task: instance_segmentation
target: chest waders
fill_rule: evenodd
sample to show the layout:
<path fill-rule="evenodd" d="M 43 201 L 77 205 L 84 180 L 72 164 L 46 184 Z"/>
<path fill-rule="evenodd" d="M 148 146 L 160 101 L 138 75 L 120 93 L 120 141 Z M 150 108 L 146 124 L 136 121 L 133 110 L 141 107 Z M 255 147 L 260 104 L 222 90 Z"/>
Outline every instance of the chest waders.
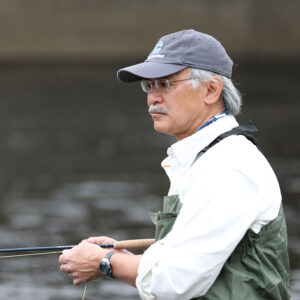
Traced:
<path fill-rule="evenodd" d="M 290 272 L 287 243 L 287 232 L 284 214 L 281 207 L 277 218 L 262 228 L 258 234 L 249 229 L 226 262 L 216 280 L 205 295 L 194 299 L 201 300 L 285 300 L 290 299 Z M 156 213 L 149 213 L 151 219 L 156 226 L 155 239 L 159 240 L 163 238 L 171 231 L 182 206 L 178 195 L 164 196 L 163 211 Z M 256 127 L 250 121 L 243 125 L 236 127 L 231 130 L 220 135 L 211 143 L 201 151 L 198 154 L 194 162 L 202 155 L 218 142 L 227 137 L 233 135 L 243 135 L 257 146 L 256 140 L 246 132 L 252 132 L 257 131 Z"/>

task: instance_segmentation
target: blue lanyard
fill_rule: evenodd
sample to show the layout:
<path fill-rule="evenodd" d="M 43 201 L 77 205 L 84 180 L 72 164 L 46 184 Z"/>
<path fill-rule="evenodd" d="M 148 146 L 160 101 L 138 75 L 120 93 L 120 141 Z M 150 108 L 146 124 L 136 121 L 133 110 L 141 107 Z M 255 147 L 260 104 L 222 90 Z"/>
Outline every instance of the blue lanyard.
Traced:
<path fill-rule="evenodd" d="M 221 118 L 226 117 L 224 116 L 228 115 L 228 112 L 226 111 L 224 111 L 220 113 L 213 117 L 202 125 L 200 128 L 198 128 L 196 132 L 197 132 L 202 129 L 206 127 L 212 123 L 216 121 Z"/>

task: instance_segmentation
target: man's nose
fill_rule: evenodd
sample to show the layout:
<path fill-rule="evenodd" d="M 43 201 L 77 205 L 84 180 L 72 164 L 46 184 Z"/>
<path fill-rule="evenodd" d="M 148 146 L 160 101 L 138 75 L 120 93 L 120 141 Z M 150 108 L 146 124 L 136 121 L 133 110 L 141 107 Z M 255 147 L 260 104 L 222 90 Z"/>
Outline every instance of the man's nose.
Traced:
<path fill-rule="evenodd" d="M 156 88 L 155 86 L 152 90 L 153 91 L 148 92 L 147 98 L 148 106 L 150 107 L 152 105 L 159 104 L 157 103 L 161 103 L 163 102 L 163 98 L 161 94 Z"/>

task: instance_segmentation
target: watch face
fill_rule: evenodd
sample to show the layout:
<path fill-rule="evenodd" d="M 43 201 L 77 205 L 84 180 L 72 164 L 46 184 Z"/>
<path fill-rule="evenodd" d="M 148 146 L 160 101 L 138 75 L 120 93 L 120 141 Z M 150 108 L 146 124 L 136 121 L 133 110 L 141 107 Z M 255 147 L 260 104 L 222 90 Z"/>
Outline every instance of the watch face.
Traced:
<path fill-rule="evenodd" d="M 102 261 L 100 264 L 100 270 L 103 275 L 105 275 L 109 274 L 110 270 L 110 267 L 108 263 Z"/>
<path fill-rule="evenodd" d="M 109 260 L 104 258 L 100 263 L 100 270 L 101 274 L 105 275 L 109 275 L 111 273 L 111 269 Z"/>
<path fill-rule="evenodd" d="M 100 271 L 102 275 L 107 275 L 113 277 L 112 274 L 112 268 L 110 263 L 110 259 L 112 255 L 116 253 L 117 252 L 111 251 L 107 253 L 101 261 L 99 267 Z"/>

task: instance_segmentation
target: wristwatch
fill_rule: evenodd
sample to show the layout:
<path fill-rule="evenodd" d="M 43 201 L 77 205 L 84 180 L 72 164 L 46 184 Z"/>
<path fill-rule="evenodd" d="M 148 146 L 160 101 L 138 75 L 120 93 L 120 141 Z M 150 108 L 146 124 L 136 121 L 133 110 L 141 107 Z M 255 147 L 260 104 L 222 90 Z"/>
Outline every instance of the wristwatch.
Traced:
<path fill-rule="evenodd" d="M 113 277 L 112 272 L 112 267 L 110 261 L 111 256 L 117 252 L 113 251 L 110 251 L 104 256 L 100 263 L 99 268 L 102 275 Z"/>

